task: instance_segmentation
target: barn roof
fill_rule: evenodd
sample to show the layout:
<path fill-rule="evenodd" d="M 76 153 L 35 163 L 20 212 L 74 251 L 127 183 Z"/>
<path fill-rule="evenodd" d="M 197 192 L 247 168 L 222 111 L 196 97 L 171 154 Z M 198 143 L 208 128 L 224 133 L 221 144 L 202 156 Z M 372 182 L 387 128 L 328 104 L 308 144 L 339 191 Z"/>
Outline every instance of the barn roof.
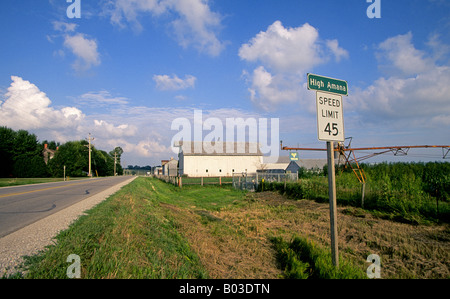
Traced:
<path fill-rule="evenodd" d="M 180 146 L 180 153 L 183 153 L 184 156 L 263 156 L 260 150 L 260 146 L 258 143 L 242 142 L 187 142 L 181 141 L 174 146 Z"/>

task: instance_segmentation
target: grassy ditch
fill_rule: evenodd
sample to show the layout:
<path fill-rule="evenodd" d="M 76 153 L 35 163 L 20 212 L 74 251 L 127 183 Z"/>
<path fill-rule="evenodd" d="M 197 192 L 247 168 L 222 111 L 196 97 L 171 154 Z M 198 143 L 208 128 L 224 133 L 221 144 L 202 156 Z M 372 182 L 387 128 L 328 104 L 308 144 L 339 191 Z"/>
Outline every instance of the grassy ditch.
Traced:
<path fill-rule="evenodd" d="M 286 242 L 280 237 L 270 238 L 277 252 L 277 258 L 283 271 L 284 277 L 288 279 L 363 279 L 367 277 L 361 269 L 355 266 L 350 262 L 340 257 L 340 265 L 338 269 L 328 262 L 332 259 L 330 251 L 318 246 L 313 242 L 301 237 L 294 237 L 291 242 Z"/>
<path fill-rule="evenodd" d="M 24 278 L 67 278 L 66 272 L 69 265 L 66 260 L 69 255 L 76 254 L 81 258 L 81 278 L 204 278 L 209 277 L 200 264 L 198 258 L 191 250 L 185 238 L 178 233 L 176 224 L 173 219 L 155 198 L 154 193 L 148 180 L 139 178 L 123 188 L 107 200 L 91 210 L 68 229 L 57 236 L 56 243 L 37 256 L 29 257 L 25 265 L 27 272 Z"/>

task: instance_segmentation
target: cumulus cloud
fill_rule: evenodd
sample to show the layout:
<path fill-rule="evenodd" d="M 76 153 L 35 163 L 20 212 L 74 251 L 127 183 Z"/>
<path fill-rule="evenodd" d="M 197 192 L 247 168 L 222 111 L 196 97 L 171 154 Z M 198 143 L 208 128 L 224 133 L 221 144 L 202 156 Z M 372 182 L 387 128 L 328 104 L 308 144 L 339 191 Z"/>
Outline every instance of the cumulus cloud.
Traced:
<path fill-rule="evenodd" d="M 298 71 L 303 72 L 307 69 L 322 62 L 317 43 L 318 35 L 318 31 L 313 27 L 307 24 L 297 28 L 285 28 L 279 20 L 268 27 L 267 31 L 260 32 L 246 44 L 242 45 L 239 51 L 240 58 L 247 61 L 256 62 L 260 62 L 273 69 L 279 71 Z"/>
<path fill-rule="evenodd" d="M 12 84 L 2 96 L 4 101 L 0 103 L 0 114 L 1 124 L 16 130 L 25 129 L 37 134 L 40 139 L 52 139 L 61 142 L 84 139 L 88 133 L 92 133 L 98 137 L 98 147 L 108 146 L 108 140 L 119 138 L 129 138 L 135 136 L 138 131 L 137 126 L 130 124 L 123 124 L 121 119 L 117 120 L 108 115 L 89 115 L 84 114 L 81 110 L 75 107 L 65 107 L 57 108 L 52 105 L 52 102 L 45 93 L 40 90 L 36 85 L 18 76 L 11 76 Z M 104 116 L 103 120 L 99 116 Z"/>
<path fill-rule="evenodd" d="M 333 57 L 336 62 L 349 56 L 347 51 L 339 46 L 338 40 L 321 40 L 317 29 L 307 23 L 299 27 L 286 29 L 280 21 L 276 21 L 264 31 L 260 32 L 247 43 L 242 45 L 239 50 L 239 56 L 242 60 L 260 64 L 250 75 L 245 71 L 244 76 L 250 85 L 249 90 L 252 102 L 263 109 L 268 110 L 281 103 L 292 102 L 299 99 L 301 83 L 305 81 L 306 73 L 316 66 L 329 62 Z"/>
<path fill-rule="evenodd" d="M 133 136 L 135 135 L 137 131 L 137 127 L 132 125 L 124 124 L 116 126 L 113 124 L 103 120 L 94 120 L 94 126 L 93 130 L 104 137 L 108 138 L 121 137 L 126 137 Z"/>
<path fill-rule="evenodd" d="M 216 56 L 220 54 L 225 47 L 225 43 L 220 41 L 217 36 L 217 30 L 220 26 L 221 20 L 221 16 L 217 13 L 211 11 L 206 0 L 181 0 L 177 1 L 173 1 L 173 8 L 180 17 L 171 22 L 178 41 L 185 48 L 192 45 L 201 52 L 204 52 L 212 56 Z"/>
<path fill-rule="evenodd" d="M 87 70 L 94 66 L 97 66 L 101 64 L 100 54 L 98 50 L 98 42 L 94 39 L 85 34 L 76 32 L 78 25 L 73 23 L 69 23 L 58 21 L 52 21 L 53 29 L 59 33 L 47 36 L 47 40 L 52 43 L 59 39 L 63 38 L 63 44 L 64 48 L 70 51 L 76 58 L 72 66 L 75 71 L 80 72 Z M 54 56 L 65 57 L 66 53 L 62 48 L 54 51 Z"/>
<path fill-rule="evenodd" d="M 45 128 L 50 129 L 66 128 L 78 124 L 84 119 L 85 115 L 78 109 L 74 107 L 65 107 L 58 109 L 51 107 L 51 101 L 44 92 L 40 91 L 36 85 L 29 82 L 18 76 L 11 76 L 12 83 L 4 96 L 6 99 L 0 107 L 0 118 L 3 124 L 14 129 L 38 129 Z"/>
<path fill-rule="evenodd" d="M 244 77 L 246 77 L 250 85 L 248 89 L 251 101 L 256 105 L 267 111 L 281 103 L 287 103 L 295 101 L 300 93 L 301 84 L 299 79 L 295 78 L 288 79 L 282 74 L 273 75 L 262 66 L 256 68 L 251 75 L 245 72 L 244 73 Z"/>
<path fill-rule="evenodd" d="M 335 59 L 338 63 L 342 58 L 348 58 L 349 56 L 348 51 L 340 47 L 337 39 L 333 39 L 335 40 L 328 40 L 326 41 L 326 45 L 331 52 L 332 52 L 335 57 Z"/>
<path fill-rule="evenodd" d="M 240 58 L 247 61 L 255 62 L 259 62 L 276 71 L 304 73 L 315 66 L 328 61 L 330 53 L 334 55 L 337 60 L 348 56 L 347 51 L 340 47 L 337 40 L 326 41 L 325 46 L 319 38 L 319 34 L 317 29 L 307 23 L 299 27 L 293 28 L 285 28 L 279 20 L 268 27 L 267 31 L 260 32 L 246 44 L 242 45 L 239 51 Z"/>
<path fill-rule="evenodd" d="M 77 58 L 72 67 L 77 71 L 84 71 L 91 68 L 93 66 L 97 66 L 101 63 L 100 58 L 97 41 L 93 39 L 89 39 L 85 34 L 79 33 L 75 35 L 66 35 L 64 39 L 64 46 L 70 50 Z"/>
<path fill-rule="evenodd" d="M 386 121 L 403 123 L 408 126 L 449 126 L 450 103 L 449 99 L 450 89 L 450 65 L 439 65 L 433 54 L 416 49 L 412 42 L 412 33 L 389 38 L 378 45 L 377 56 L 382 68 L 389 64 L 389 70 L 386 72 L 387 76 L 380 77 L 365 89 L 356 90 L 348 98 L 348 108 L 359 113 L 360 117 L 372 122 Z"/>
<path fill-rule="evenodd" d="M 388 72 L 394 72 L 395 74 L 408 75 L 414 75 L 428 70 L 434 67 L 434 60 L 430 57 L 426 57 L 425 52 L 416 49 L 412 43 L 412 33 L 408 31 L 408 34 L 392 37 L 379 44 L 377 56 L 381 68 Z"/>
<path fill-rule="evenodd" d="M 171 17 L 170 25 L 174 36 L 182 47 L 187 47 L 192 46 L 201 52 L 214 56 L 219 55 L 225 47 L 225 43 L 220 41 L 217 35 L 221 22 L 221 16 L 211 10 L 208 4 L 208 0 L 114 0 L 107 3 L 105 9 L 111 17 L 111 23 L 123 28 L 129 23 L 137 33 L 144 29 L 139 20 L 140 15 L 149 14 L 154 17 L 165 15 Z"/>
<path fill-rule="evenodd" d="M 156 75 L 152 77 L 154 78 L 153 79 L 156 83 L 156 87 L 160 90 L 180 90 L 189 88 L 193 88 L 197 79 L 197 78 L 191 75 L 186 75 L 184 79 L 179 78 L 178 76 L 174 75 L 171 77 L 167 75 Z"/>

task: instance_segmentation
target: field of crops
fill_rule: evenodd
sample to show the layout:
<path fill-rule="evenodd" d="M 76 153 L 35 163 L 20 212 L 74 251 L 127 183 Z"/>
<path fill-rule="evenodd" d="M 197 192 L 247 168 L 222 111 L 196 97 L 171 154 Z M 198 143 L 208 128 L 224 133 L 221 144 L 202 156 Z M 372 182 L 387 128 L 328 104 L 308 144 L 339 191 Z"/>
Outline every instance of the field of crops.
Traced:
<path fill-rule="evenodd" d="M 450 222 L 450 163 L 397 163 L 393 164 L 383 163 L 371 166 L 367 165 L 362 166 L 367 178 L 364 200 L 364 209 L 368 210 L 381 217 L 398 221 L 415 224 L 427 222 Z M 284 184 L 278 183 L 268 183 L 259 186 L 259 190 L 272 191 L 278 191 L 294 199 L 310 199 L 322 202 L 328 202 L 328 179 L 323 175 L 313 175 L 303 172 L 298 184 L 289 184 L 284 189 Z M 358 207 L 362 207 L 362 186 L 352 171 L 337 169 L 336 174 L 337 201 L 339 205 Z"/>

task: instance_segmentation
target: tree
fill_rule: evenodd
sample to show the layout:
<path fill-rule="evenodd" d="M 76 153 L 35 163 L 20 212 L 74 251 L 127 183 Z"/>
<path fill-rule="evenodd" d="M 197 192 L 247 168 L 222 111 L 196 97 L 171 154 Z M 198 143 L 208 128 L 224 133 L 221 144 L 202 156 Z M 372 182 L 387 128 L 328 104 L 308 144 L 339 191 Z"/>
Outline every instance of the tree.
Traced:
<path fill-rule="evenodd" d="M 436 198 L 436 209 L 438 215 L 439 213 L 439 200 L 446 200 L 450 194 L 450 174 L 449 176 L 450 167 L 448 163 L 427 163 L 424 170 L 422 179 L 424 186 L 424 190 L 432 196 Z"/>
<path fill-rule="evenodd" d="M 13 130 L 9 128 L 5 127 L 0 127 L 0 159 L 1 163 L 0 172 L 0 177 L 8 177 L 12 176 L 13 171 L 14 159 L 13 161 L 14 155 L 14 143 L 17 133 Z"/>
<path fill-rule="evenodd" d="M 64 166 L 66 166 L 66 175 L 76 177 L 87 176 L 88 172 L 89 157 L 88 148 L 88 142 L 84 140 L 79 141 L 74 141 L 68 142 L 60 146 L 53 159 L 49 161 L 49 167 L 53 176 L 62 178 Z M 112 151 L 108 154 L 107 152 L 97 149 L 93 146 L 91 146 L 91 162 L 93 175 L 104 176 L 114 176 L 114 156 L 111 156 Z M 119 175 L 123 175 L 123 170 L 119 163 L 116 170 Z M 116 147 L 117 153 L 123 154 L 123 150 L 119 147 Z"/>
<path fill-rule="evenodd" d="M 1 163 L 0 172 L 0 177 L 44 177 L 48 176 L 48 171 L 43 158 L 42 152 L 42 148 L 37 139 L 36 135 L 30 133 L 24 130 L 15 131 L 6 127 L 0 127 L 0 159 Z"/>
<path fill-rule="evenodd" d="M 71 141 L 64 144 L 60 146 L 53 159 L 50 160 L 48 164 L 51 174 L 55 177 L 62 177 L 64 170 L 64 166 L 66 166 L 66 175 L 69 176 L 78 177 L 87 176 L 88 172 L 88 148 L 85 146 L 88 145 L 87 141 L 84 140 L 80 141 Z"/>

